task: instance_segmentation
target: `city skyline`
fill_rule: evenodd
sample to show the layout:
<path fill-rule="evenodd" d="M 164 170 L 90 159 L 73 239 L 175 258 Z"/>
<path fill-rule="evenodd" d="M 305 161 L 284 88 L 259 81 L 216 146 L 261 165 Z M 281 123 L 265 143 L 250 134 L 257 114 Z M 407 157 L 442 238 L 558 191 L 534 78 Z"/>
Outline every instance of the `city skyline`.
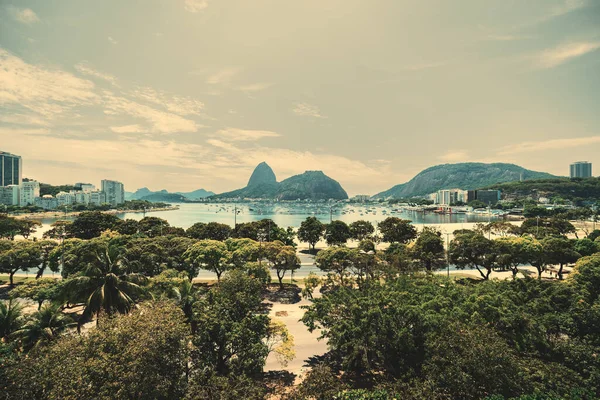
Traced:
<path fill-rule="evenodd" d="M 4 150 L 24 158 L 23 177 L 54 184 L 101 180 L 108 176 L 120 180 L 131 191 L 141 187 L 179 191 L 203 188 L 219 193 L 242 187 L 255 166 L 263 160 L 273 167 L 279 180 L 309 170 L 322 170 L 352 194 L 373 194 L 407 181 L 428 166 L 449 162 L 509 162 L 534 170 L 568 177 L 568 164 L 579 159 L 600 163 L 600 117 L 596 109 L 600 87 L 600 27 L 600 4 L 594 1 L 460 2 L 460 6 L 441 1 L 432 3 L 343 1 L 287 3 L 272 1 L 213 1 L 147 2 L 143 8 L 134 3 L 110 1 L 101 3 L 66 1 L 55 4 L 35 1 L 6 1 L 0 7 L 0 138 Z"/>

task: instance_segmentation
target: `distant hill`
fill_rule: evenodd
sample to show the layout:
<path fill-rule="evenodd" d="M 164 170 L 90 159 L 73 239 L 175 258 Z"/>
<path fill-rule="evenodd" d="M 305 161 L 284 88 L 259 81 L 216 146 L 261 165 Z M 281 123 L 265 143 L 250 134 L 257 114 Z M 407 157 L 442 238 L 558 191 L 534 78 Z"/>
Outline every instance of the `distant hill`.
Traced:
<path fill-rule="evenodd" d="M 262 162 L 254 170 L 249 180 L 248 185 L 244 188 L 224 193 L 214 196 L 214 198 L 237 198 L 235 197 L 287 200 L 304 200 L 308 199 L 313 200 L 344 199 L 348 199 L 348 195 L 338 182 L 327 176 L 321 171 L 307 171 L 302 174 L 296 175 L 286 179 L 278 183 L 275 174 L 268 164 Z"/>
<path fill-rule="evenodd" d="M 145 187 L 138 189 L 134 192 L 125 192 L 125 200 L 142 200 L 166 202 L 183 202 L 191 200 L 197 200 L 214 195 L 214 192 L 208 191 L 204 189 L 200 189 L 190 192 L 181 192 L 171 193 L 166 190 L 152 191 Z"/>
<path fill-rule="evenodd" d="M 386 191 L 376 194 L 373 198 L 408 198 L 416 196 L 423 196 L 444 189 L 478 189 L 499 183 L 533 179 L 556 178 L 556 176 L 547 173 L 532 171 L 513 164 L 501 163 L 458 163 L 439 165 L 427 168 L 405 183 L 397 185 Z"/>
<path fill-rule="evenodd" d="M 540 197 L 544 197 L 552 199 L 557 197 L 568 200 L 596 200 L 600 199 L 600 178 L 555 178 L 553 179 L 539 179 L 520 182 L 513 182 L 490 185 L 489 188 L 501 190 L 506 198 L 517 198 L 530 197 L 536 199 Z"/>

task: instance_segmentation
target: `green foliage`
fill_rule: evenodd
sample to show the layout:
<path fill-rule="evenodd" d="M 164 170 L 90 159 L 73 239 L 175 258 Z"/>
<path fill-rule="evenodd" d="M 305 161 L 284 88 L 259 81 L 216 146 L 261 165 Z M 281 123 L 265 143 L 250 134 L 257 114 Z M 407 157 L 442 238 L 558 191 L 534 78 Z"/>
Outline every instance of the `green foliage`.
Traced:
<path fill-rule="evenodd" d="M 382 235 L 382 241 L 390 243 L 407 243 L 416 238 L 417 234 L 416 229 L 409 220 L 405 220 L 395 217 L 388 217 L 377 225 Z"/>
<path fill-rule="evenodd" d="M 57 340 L 73 323 L 72 318 L 63 313 L 58 304 L 47 304 L 31 315 L 27 317 L 25 323 L 13 334 L 19 341 L 25 351 L 29 351 L 38 346 L 47 345 Z"/>
<path fill-rule="evenodd" d="M 326 225 L 325 230 L 325 238 L 328 245 L 338 245 L 336 246 L 344 245 L 351 238 L 351 234 L 350 229 L 346 223 L 342 221 L 336 220 Z"/>
<path fill-rule="evenodd" d="M 184 254 L 186 262 L 198 268 L 207 270 L 213 272 L 217 275 L 217 279 L 220 280 L 223 273 L 230 268 L 230 254 L 225 243 L 214 240 L 202 240 L 195 243 L 188 248 Z"/>
<path fill-rule="evenodd" d="M 368 221 L 362 220 L 358 220 L 353 222 L 349 225 L 350 233 L 351 238 L 360 241 L 370 238 L 374 231 L 374 227 L 372 223 Z"/>
<path fill-rule="evenodd" d="M 462 269 L 469 267 L 476 268 L 484 280 L 488 279 L 495 264 L 497 256 L 497 253 L 494 248 L 494 242 L 486 238 L 482 235 L 474 231 L 468 232 L 455 232 L 455 236 L 449 245 L 449 258 L 451 262 L 455 264 L 457 268 Z"/>
<path fill-rule="evenodd" d="M 516 180 L 513 182 L 497 184 L 488 188 L 501 190 L 505 196 L 517 196 L 521 197 L 532 196 L 543 196 L 548 198 L 559 197 L 570 200 L 579 201 L 583 199 L 600 199 L 600 178 L 576 178 L 572 179 L 568 178 L 555 178 L 553 179 L 537 179 L 520 182 Z"/>
<path fill-rule="evenodd" d="M 52 278 L 41 278 L 28 281 L 17 286 L 9 293 L 12 298 L 28 298 L 38 303 L 38 309 L 40 309 L 45 301 L 49 301 L 52 302 L 59 299 L 63 286 L 63 281 Z"/>
<path fill-rule="evenodd" d="M 18 303 L 11 299 L 8 301 L 0 301 L 0 343 L 3 339 L 7 339 L 10 335 L 16 331 L 22 326 L 23 320 L 23 307 Z"/>
<path fill-rule="evenodd" d="M 186 235 L 191 238 L 199 240 L 209 239 L 216 240 L 224 241 L 232 235 L 233 231 L 229 225 L 219 223 L 215 222 L 206 223 L 198 222 L 193 225 L 186 230 Z"/>
<path fill-rule="evenodd" d="M 302 222 L 298 230 L 298 237 L 300 241 L 307 242 L 312 247 L 314 252 L 316 243 L 320 240 L 325 230 L 325 225 L 319 221 L 316 217 L 307 217 L 305 221 Z"/>
<path fill-rule="evenodd" d="M 266 259 L 270 262 L 271 268 L 275 270 L 278 278 L 281 290 L 283 288 L 283 279 L 287 271 L 294 271 L 300 268 L 300 260 L 296 254 L 295 249 L 291 246 L 286 246 L 282 243 L 278 241 L 270 242 L 265 243 L 263 253 Z"/>
<path fill-rule="evenodd" d="M 18 270 L 26 271 L 30 269 L 38 268 L 43 261 L 43 255 L 40 247 L 37 242 L 22 240 L 20 241 L 0 241 L 0 272 L 4 272 L 9 274 L 10 284 L 12 287 L 14 284 L 14 275 Z"/>
<path fill-rule="evenodd" d="M 35 233 L 37 229 L 41 226 L 41 222 L 33 220 L 23 219 L 19 219 L 11 217 L 5 214 L 0 214 L 0 239 L 7 239 L 14 240 L 15 236 L 20 235 L 27 239 L 28 239 L 31 234 Z"/>
<path fill-rule="evenodd" d="M 81 212 L 68 228 L 68 236 L 81 239 L 91 239 L 100 236 L 103 231 L 110 230 L 117 230 L 118 225 L 120 225 L 121 221 L 118 217 L 98 211 Z"/>
<path fill-rule="evenodd" d="M 446 265 L 444 244 L 440 232 L 432 228 L 425 227 L 420 233 L 411 250 L 414 261 L 418 264 L 420 268 L 430 272 L 442 268 Z"/>

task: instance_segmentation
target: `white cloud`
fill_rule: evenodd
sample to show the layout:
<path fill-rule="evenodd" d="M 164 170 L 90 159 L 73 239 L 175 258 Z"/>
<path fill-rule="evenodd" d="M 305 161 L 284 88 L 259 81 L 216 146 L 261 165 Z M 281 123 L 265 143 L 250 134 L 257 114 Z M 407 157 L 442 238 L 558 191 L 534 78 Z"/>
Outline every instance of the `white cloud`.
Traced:
<path fill-rule="evenodd" d="M 117 84 L 115 76 L 98 71 L 93 68 L 86 62 L 82 62 L 76 65 L 75 64 L 75 69 L 82 74 L 90 76 L 104 80 L 116 86 Z"/>
<path fill-rule="evenodd" d="M 88 80 L 82 79 L 64 71 L 45 69 L 25 63 L 22 59 L 0 48 L 0 105 L 17 104 L 43 115 L 48 118 L 52 118 L 77 106 L 85 105 L 97 101 L 98 97 L 94 92 L 94 83 Z"/>
<path fill-rule="evenodd" d="M 48 126 L 50 122 L 36 115 L 28 114 L 10 113 L 12 114 L 0 115 L 0 122 L 17 125 L 29 125 Z"/>
<path fill-rule="evenodd" d="M 164 92 L 155 90 L 153 88 L 145 87 L 141 87 L 131 92 L 134 97 L 156 104 L 164 106 L 169 111 L 183 116 L 188 115 L 200 115 L 200 114 L 204 107 L 204 103 L 192 98 L 184 96 L 170 95 Z"/>
<path fill-rule="evenodd" d="M 586 146 L 600 143 L 600 136 L 592 136 L 586 137 L 560 139 L 556 139 L 544 141 L 529 141 L 503 147 L 498 153 L 498 155 L 511 155 L 517 153 L 530 153 L 548 150 L 557 150 L 576 147 Z"/>
<path fill-rule="evenodd" d="M 115 132 L 116 133 L 144 133 L 148 131 L 141 126 L 137 124 L 131 124 L 133 125 L 116 126 L 112 126 L 110 127 L 111 131 Z"/>
<path fill-rule="evenodd" d="M 451 150 L 437 158 L 440 160 L 446 162 L 458 162 L 468 160 L 469 156 L 468 152 L 461 150 Z"/>
<path fill-rule="evenodd" d="M 535 63 L 538 68 L 552 68 L 576 58 L 597 50 L 600 49 L 600 42 L 573 42 L 571 43 L 564 44 L 555 48 L 546 50 L 538 54 L 535 58 Z"/>
<path fill-rule="evenodd" d="M 43 128 L 36 128 L 32 129 L 24 128 L 16 128 L 0 127 L 0 137 L 4 138 L 5 140 L 10 139 L 14 139 L 15 137 L 19 137 L 25 135 L 45 135 L 50 133 L 49 129 Z"/>
<path fill-rule="evenodd" d="M 151 131 L 157 133 L 190 132 L 195 132 L 198 127 L 194 121 L 184 118 L 177 114 L 161 111 L 146 105 L 135 102 L 126 98 L 115 95 L 111 92 L 105 91 L 103 97 L 103 101 L 105 108 L 105 114 L 112 115 L 120 115 L 125 114 L 133 117 L 147 120 L 152 126 Z"/>
<path fill-rule="evenodd" d="M 241 68 L 235 67 L 228 67 L 222 69 L 211 75 L 207 78 L 206 83 L 213 85 L 223 84 L 225 85 L 230 84 L 233 79 L 241 72 Z"/>
<path fill-rule="evenodd" d="M 117 43 L 119 42 L 110 36 L 108 36 L 107 39 L 110 43 L 114 45 L 119 44 Z"/>
<path fill-rule="evenodd" d="M 23 9 L 19 9 L 14 7 L 9 8 L 10 13 L 15 20 L 21 23 L 28 24 L 39 22 L 40 20 L 34 11 L 28 8 Z"/>
<path fill-rule="evenodd" d="M 280 137 L 281 134 L 274 132 L 270 131 L 258 130 L 249 130 L 234 128 L 228 128 L 217 131 L 214 136 L 223 140 L 230 141 L 256 141 L 268 137 Z"/>
<path fill-rule="evenodd" d="M 558 17 L 577 10 L 587 6 L 588 2 L 587 0 L 565 0 L 560 4 L 556 5 L 551 8 L 548 14 L 547 18 L 551 18 Z"/>
<path fill-rule="evenodd" d="M 244 92 L 256 92 L 264 90 L 272 86 L 272 84 L 270 83 L 253 83 L 255 84 L 251 84 L 240 86 L 239 89 L 240 90 Z"/>
<path fill-rule="evenodd" d="M 296 103 L 294 108 L 292 110 L 295 114 L 301 116 L 305 116 L 317 118 L 328 118 L 322 115 L 319 108 L 317 106 L 306 103 Z"/>
<path fill-rule="evenodd" d="M 208 0 L 185 0 L 184 3 L 185 10 L 194 13 L 201 11 L 204 9 L 208 7 Z"/>

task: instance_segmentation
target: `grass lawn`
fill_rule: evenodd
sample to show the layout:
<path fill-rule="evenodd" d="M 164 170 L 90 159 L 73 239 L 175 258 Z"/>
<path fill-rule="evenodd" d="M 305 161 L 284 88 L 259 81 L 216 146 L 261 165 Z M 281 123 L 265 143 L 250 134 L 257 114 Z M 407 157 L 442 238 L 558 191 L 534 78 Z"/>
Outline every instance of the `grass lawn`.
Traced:
<path fill-rule="evenodd" d="M 14 284 L 23 283 L 30 280 L 35 280 L 35 275 L 29 277 L 20 275 L 15 275 L 13 278 Z M 7 284 L 9 283 L 9 275 L 5 274 L 0 274 L 0 285 Z"/>

